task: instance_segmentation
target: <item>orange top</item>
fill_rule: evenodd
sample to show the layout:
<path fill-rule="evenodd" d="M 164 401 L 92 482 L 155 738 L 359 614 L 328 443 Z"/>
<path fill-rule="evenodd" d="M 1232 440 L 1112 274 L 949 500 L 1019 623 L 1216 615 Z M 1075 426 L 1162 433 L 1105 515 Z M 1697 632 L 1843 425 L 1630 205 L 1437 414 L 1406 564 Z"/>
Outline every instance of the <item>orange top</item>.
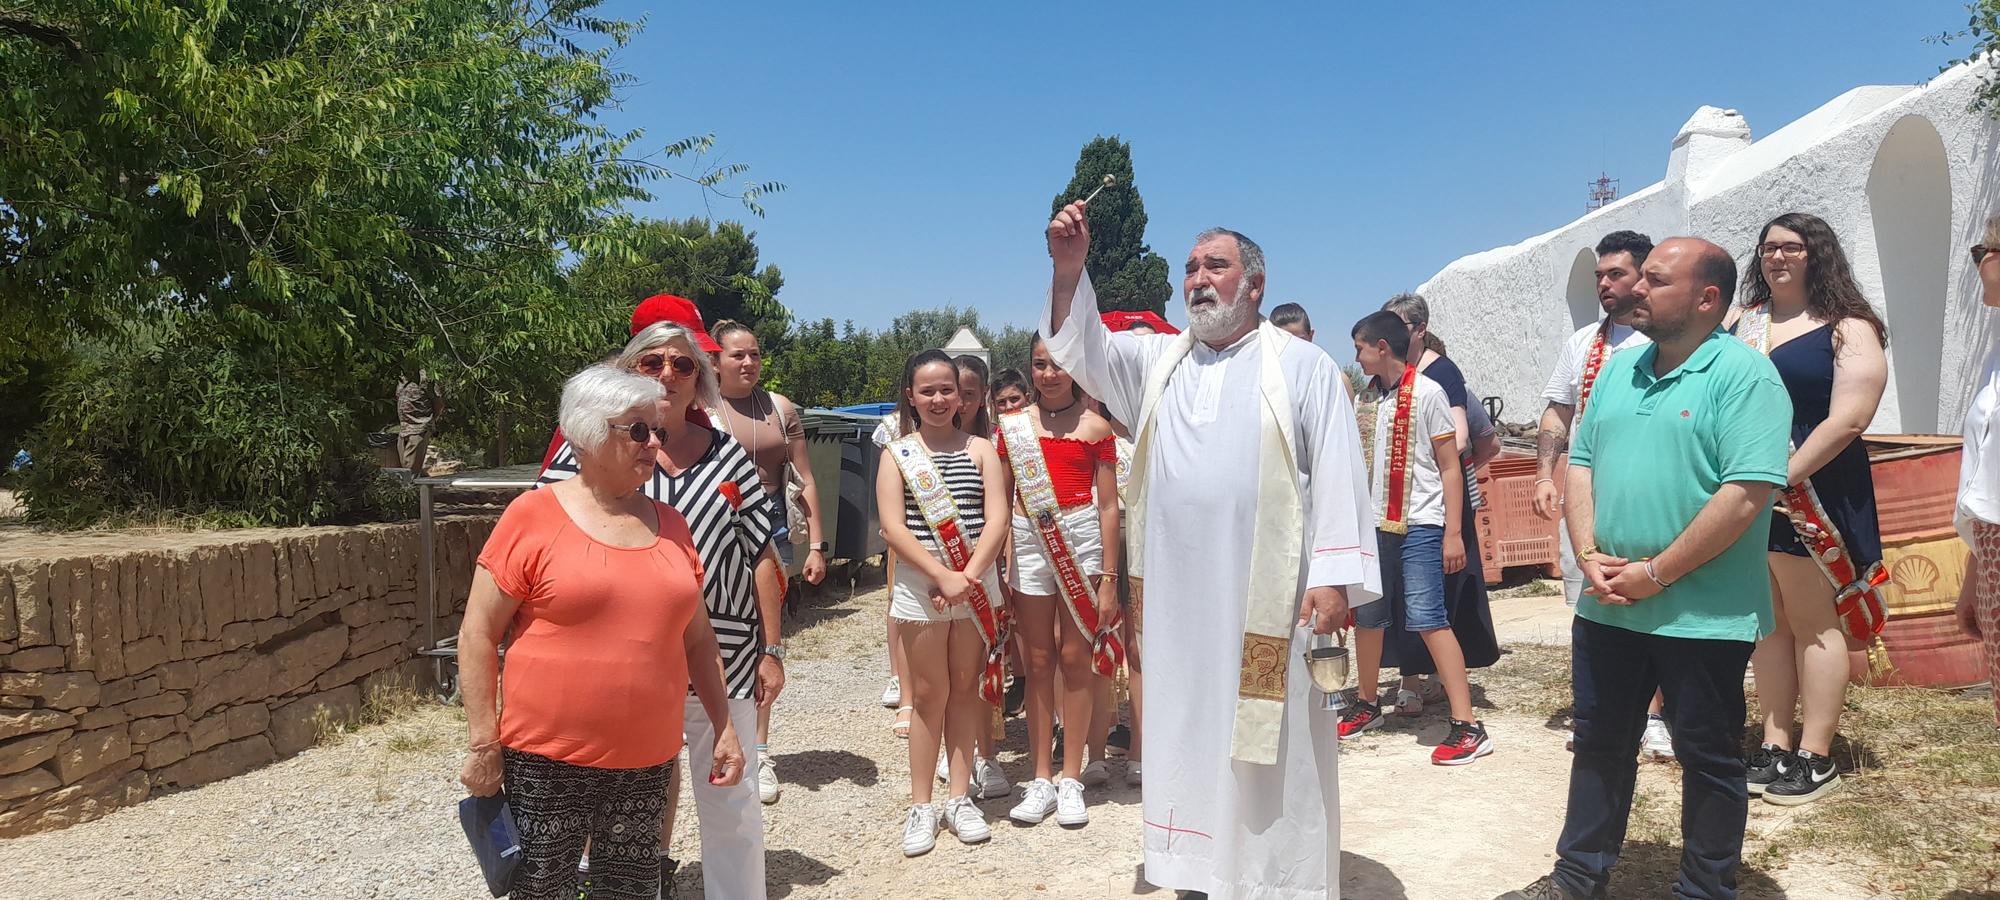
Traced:
<path fill-rule="evenodd" d="M 660 536 L 650 547 L 618 548 L 592 538 L 571 520 L 552 490 L 536 490 L 511 501 L 477 559 L 506 594 L 519 600 L 502 669 L 500 739 L 503 746 L 576 765 L 613 769 L 656 766 L 674 758 L 681 748 L 683 708 L 688 689 L 688 665 L 682 640 L 694 615 L 703 609 L 700 566 L 686 521 L 672 508 L 655 502 Z"/>

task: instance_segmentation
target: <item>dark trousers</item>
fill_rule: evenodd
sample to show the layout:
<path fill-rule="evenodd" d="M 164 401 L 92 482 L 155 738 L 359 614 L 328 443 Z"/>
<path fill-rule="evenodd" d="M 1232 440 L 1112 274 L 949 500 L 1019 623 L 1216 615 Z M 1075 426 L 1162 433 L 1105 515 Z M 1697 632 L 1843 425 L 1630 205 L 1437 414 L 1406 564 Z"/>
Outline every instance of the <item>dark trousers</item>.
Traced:
<path fill-rule="evenodd" d="M 1573 623 L 1572 666 L 1575 713 L 1574 751 L 1566 817 L 1557 848 L 1556 879 L 1570 892 L 1587 897 L 1603 896 L 1625 838 L 1637 772 L 1636 751 L 1644 731 L 1650 699 L 1657 688 L 1662 692 L 1683 782 L 1682 859 L 1673 897 L 1685 900 L 1734 900 L 1747 814 L 1746 767 L 1741 752 L 1745 707 L 1743 681 L 1753 643 L 1653 636 L 1576 618 Z"/>

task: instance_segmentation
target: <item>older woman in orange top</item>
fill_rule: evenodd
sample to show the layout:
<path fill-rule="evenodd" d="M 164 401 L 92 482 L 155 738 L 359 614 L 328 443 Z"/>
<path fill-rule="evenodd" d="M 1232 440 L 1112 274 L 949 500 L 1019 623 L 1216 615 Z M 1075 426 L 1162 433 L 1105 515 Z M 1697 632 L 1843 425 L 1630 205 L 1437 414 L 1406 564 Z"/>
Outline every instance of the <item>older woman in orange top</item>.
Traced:
<path fill-rule="evenodd" d="M 682 701 L 690 682 L 712 721 L 717 722 L 710 781 L 727 785 L 741 780 L 745 758 L 728 713 L 717 642 L 703 609 L 700 565 L 687 524 L 672 508 L 641 495 L 638 489 L 653 473 L 660 429 L 662 388 L 654 379 L 596 365 L 570 378 L 561 397 L 558 419 L 579 460 L 579 476 L 509 503 L 480 556 L 457 646 L 470 746 L 461 779 L 473 795 L 490 796 L 504 787 L 521 833 L 523 860 L 510 896 L 523 900 L 568 900 L 579 895 L 577 866 L 588 840 L 592 849 L 592 897 L 651 900 L 659 889 L 658 842 L 669 767 L 682 748 Z M 511 634 L 504 674 L 499 671 L 498 644 Z"/>

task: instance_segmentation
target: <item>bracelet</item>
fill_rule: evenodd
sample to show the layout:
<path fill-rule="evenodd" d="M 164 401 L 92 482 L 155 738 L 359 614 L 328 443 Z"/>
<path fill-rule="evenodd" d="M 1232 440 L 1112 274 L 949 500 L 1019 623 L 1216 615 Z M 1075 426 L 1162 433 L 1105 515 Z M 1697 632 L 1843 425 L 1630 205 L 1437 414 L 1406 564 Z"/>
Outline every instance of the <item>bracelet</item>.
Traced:
<path fill-rule="evenodd" d="M 480 753 L 492 751 L 500 748 L 500 741 L 497 739 L 487 742 L 474 744 L 470 744 L 468 747 L 468 753 Z"/>
<path fill-rule="evenodd" d="M 1581 562 L 1597 555 L 1599 551 L 1597 545 L 1593 544 L 1587 546 L 1577 553 L 1577 559 Z"/>
<path fill-rule="evenodd" d="M 1662 589 L 1670 588 L 1673 583 L 1659 578 L 1655 570 L 1653 561 L 1649 559 L 1644 562 L 1643 570 L 1647 576 L 1657 584 Z"/>
<path fill-rule="evenodd" d="M 1553 478 L 1543 477 L 1541 478 L 1537 478 L 1534 483 L 1538 485 L 1544 483 L 1554 484 Z"/>

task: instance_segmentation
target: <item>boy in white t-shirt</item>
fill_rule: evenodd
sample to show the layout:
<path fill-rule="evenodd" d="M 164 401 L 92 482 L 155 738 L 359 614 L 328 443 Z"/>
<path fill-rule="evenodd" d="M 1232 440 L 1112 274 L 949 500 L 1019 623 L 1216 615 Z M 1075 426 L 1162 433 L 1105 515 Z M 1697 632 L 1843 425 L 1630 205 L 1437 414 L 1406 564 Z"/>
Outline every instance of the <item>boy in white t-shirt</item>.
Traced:
<path fill-rule="evenodd" d="M 1363 605 L 1356 615 L 1357 700 L 1343 713 L 1337 729 L 1341 739 L 1353 738 L 1383 723 L 1377 686 L 1386 630 L 1397 626 L 1420 635 L 1433 660 L 1451 707 L 1451 727 L 1444 742 L 1434 749 L 1431 760 L 1438 765 L 1463 765 L 1491 752 L 1494 743 L 1474 717 L 1464 656 L 1446 617 L 1445 576 L 1466 566 L 1462 536 L 1463 471 L 1456 463 L 1439 467 L 1438 460 L 1458 460 L 1456 429 L 1444 389 L 1409 365 L 1409 331 L 1395 313 L 1377 312 L 1363 318 L 1352 331 L 1359 366 L 1383 386 L 1374 435 L 1372 488 L 1385 603 Z"/>

